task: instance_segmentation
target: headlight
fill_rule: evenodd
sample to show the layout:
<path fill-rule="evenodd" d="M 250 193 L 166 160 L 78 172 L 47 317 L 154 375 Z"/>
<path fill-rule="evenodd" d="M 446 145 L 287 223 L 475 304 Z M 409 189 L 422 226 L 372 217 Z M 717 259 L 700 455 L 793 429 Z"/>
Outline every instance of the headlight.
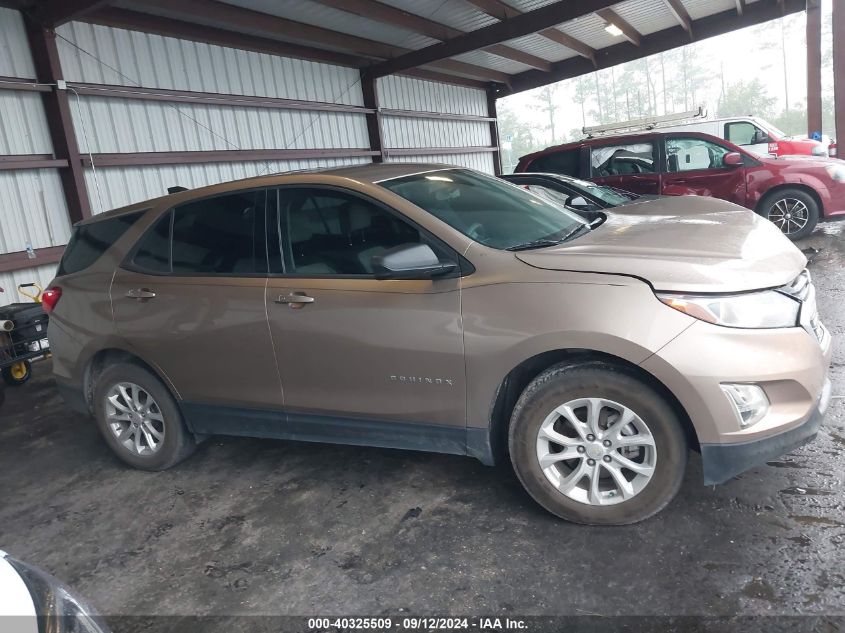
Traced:
<path fill-rule="evenodd" d="M 839 182 L 845 182 L 845 166 L 837 164 L 832 164 L 830 165 L 826 165 L 825 168 L 829 175 L 834 181 Z"/>
<path fill-rule="evenodd" d="M 798 324 L 800 302 L 780 292 L 770 290 L 758 292 L 732 295 L 693 295 L 662 293 L 657 294 L 658 299 L 665 304 L 692 317 L 711 323 L 724 326 L 740 328 L 778 328 L 793 327 Z"/>

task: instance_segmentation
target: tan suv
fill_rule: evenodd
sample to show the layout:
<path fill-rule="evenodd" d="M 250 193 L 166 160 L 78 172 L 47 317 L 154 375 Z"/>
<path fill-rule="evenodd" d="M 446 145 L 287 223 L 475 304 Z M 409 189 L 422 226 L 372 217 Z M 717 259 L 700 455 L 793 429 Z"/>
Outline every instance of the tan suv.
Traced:
<path fill-rule="evenodd" d="M 436 165 L 388 164 L 261 177 L 180 193 L 106 213 L 78 224 L 46 299 L 56 381 L 68 402 L 93 415 L 108 445 L 128 464 L 153 471 L 174 466 L 208 435 L 225 434 L 377 446 L 470 455 L 488 464 L 509 457 L 526 490 L 551 513 L 577 522 L 627 524 L 653 515 L 668 503 L 681 485 L 689 447 L 702 453 L 705 484 L 721 483 L 761 461 L 793 449 L 815 435 L 829 398 L 830 336 L 819 321 L 805 257 L 770 223 L 728 202 L 705 198 L 666 198 L 630 205 L 585 219 L 511 184 L 471 170 Z"/>

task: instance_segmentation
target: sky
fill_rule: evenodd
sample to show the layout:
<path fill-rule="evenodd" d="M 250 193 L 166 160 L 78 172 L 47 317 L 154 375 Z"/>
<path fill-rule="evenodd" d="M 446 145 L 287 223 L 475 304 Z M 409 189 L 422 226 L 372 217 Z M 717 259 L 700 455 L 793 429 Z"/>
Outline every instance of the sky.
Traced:
<path fill-rule="evenodd" d="M 805 40 L 806 14 L 801 12 L 769 23 L 767 27 L 761 26 L 751 27 L 697 42 L 690 46 L 699 61 L 705 63 L 712 73 L 723 71 L 726 84 L 758 78 L 768 87 L 769 94 L 777 99 L 776 110 L 784 109 L 785 101 L 781 27 L 783 21 L 785 31 L 786 69 L 790 104 L 806 101 L 806 49 Z M 572 85 L 561 81 L 562 88 L 557 92 L 560 109 L 556 118 L 557 125 L 562 131 L 582 126 L 580 106 L 567 97 Z M 546 125 L 546 114 L 528 107 L 535 102 L 536 89 L 500 99 L 500 105 L 519 113 L 534 124 Z M 822 0 L 823 40 L 823 53 L 831 47 L 830 36 L 831 0 Z M 719 94 L 719 81 L 714 81 L 704 99 L 700 99 L 714 115 Z M 830 67 L 822 69 L 823 91 L 832 90 L 832 73 Z M 773 48 L 763 48 L 763 44 L 771 44 Z"/>

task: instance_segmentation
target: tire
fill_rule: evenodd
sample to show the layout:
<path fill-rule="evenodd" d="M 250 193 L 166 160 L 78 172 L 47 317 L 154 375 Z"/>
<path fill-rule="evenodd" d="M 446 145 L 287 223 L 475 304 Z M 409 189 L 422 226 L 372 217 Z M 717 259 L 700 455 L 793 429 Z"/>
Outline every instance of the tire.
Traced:
<path fill-rule="evenodd" d="M 10 386 L 21 386 L 30 380 L 32 376 L 32 367 L 30 361 L 25 360 L 3 369 L 2 374 L 3 381 Z"/>
<path fill-rule="evenodd" d="M 624 368 L 598 361 L 558 364 L 536 377 L 525 389 L 512 412 L 509 430 L 509 451 L 516 474 L 527 491 L 541 506 L 558 517 L 577 523 L 597 525 L 624 525 L 641 521 L 657 513 L 669 503 L 679 490 L 686 467 L 688 448 L 681 422 L 671 406 L 649 385 Z M 580 437 L 573 424 L 553 412 L 564 403 L 590 402 L 599 403 L 599 427 L 603 418 L 606 423 L 595 441 L 587 442 Z M 565 448 L 574 459 L 555 462 L 544 470 L 540 463 L 544 445 L 558 451 L 561 446 L 540 438 L 541 427 L 550 428 L 572 444 Z M 580 467 L 588 470 L 568 493 L 562 492 L 558 485 L 565 489 Z M 635 416 L 629 424 L 613 428 L 613 423 L 622 419 L 622 409 L 628 409 Z M 576 408 L 574 404 L 570 409 L 575 416 L 586 419 L 589 408 Z M 599 489 L 593 491 L 591 472 L 598 472 Z M 638 474 L 622 465 L 622 458 L 644 473 Z M 629 482 L 622 485 L 610 471 L 611 467 Z M 644 445 L 620 449 L 614 442 Z M 562 452 L 549 452 L 546 458 L 557 459 Z M 609 441 L 612 436 L 611 448 L 605 447 L 601 439 Z M 581 432 L 588 431 L 590 427 L 582 421 Z M 557 485 L 552 483 L 550 476 L 559 480 Z M 608 402 L 621 407 L 615 410 Z"/>
<path fill-rule="evenodd" d="M 118 363 L 108 367 L 98 376 L 93 393 L 94 413 L 98 427 L 108 445 L 119 458 L 129 465 L 142 470 L 155 471 L 165 470 L 177 464 L 190 455 L 196 449 L 196 442 L 188 431 L 176 402 L 165 385 L 154 375 L 140 366 L 128 363 Z M 139 403 L 148 407 L 147 415 L 135 416 L 125 413 L 128 403 L 134 398 L 122 396 L 119 385 L 124 385 L 123 394 L 138 394 Z M 125 431 L 135 422 L 134 431 L 120 439 L 116 433 Z M 153 437 L 153 430 L 164 437 L 157 440 Z M 116 398 L 111 405 L 108 400 L 110 396 Z M 153 402 L 144 398 L 143 393 L 151 397 Z M 113 424 L 120 425 L 120 429 L 114 431 Z M 123 442 L 127 442 L 134 448 L 128 448 Z M 148 433 L 138 431 L 152 428 Z M 141 446 L 141 453 L 133 447 Z M 157 444 L 153 449 L 150 440 Z M 130 403 L 129 410 L 135 410 Z M 127 385 L 138 387 L 133 389 Z"/>
<path fill-rule="evenodd" d="M 0 386 L 0 408 L 4 404 L 6 396 L 5 393 L 5 388 L 1 383 Z"/>
<path fill-rule="evenodd" d="M 771 221 L 791 240 L 798 240 L 811 234 L 820 219 L 820 210 L 818 204 L 812 195 L 801 189 L 785 188 L 768 194 L 761 200 L 758 213 Z M 796 208 L 795 217 L 791 217 Z"/>

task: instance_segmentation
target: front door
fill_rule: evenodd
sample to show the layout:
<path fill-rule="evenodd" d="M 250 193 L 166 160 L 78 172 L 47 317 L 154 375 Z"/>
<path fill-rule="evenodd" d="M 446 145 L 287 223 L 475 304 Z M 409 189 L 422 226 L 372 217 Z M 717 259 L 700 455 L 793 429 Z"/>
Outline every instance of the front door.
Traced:
<path fill-rule="evenodd" d="M 746 171 L 744 166 L 724 166 L 723 157 L 732 150 L 700 137 L 669 136 L 665 138 L 666 148 L 666 170 L 663 176 L 663 195 L 679 195 L 692 194 L 720 198 L 745 207 L 746 195 Z"/>
<path fill-rule="evenodd" d="M 110 289 L 116 326 L 126 346 L 155 367 L 172 383 L 192 424 L 198 410 L 201 423 L 234 421 L 236 410 L 252 408 L 282 409 L 282 392 L 267 324 L 264 297 L 267 275 L 266 251 L 264 240 L 264 191 L 250 191 L 214 197 L 176 207 L 162 215 L 140 240 L 128 263 L 118 270 Z M 201 427 L 203 432 L 237 432 L 237 429 Z M 217 404 L 216 414 L 203 415 L 204 409 Z M 226 418 L 227 406 L 233 409 Z"/>
<path fill-rule="evenodd" d="M 459 273 L 447 278 L 407 280 L 374 278 L 372 257 L 402 244 L 428 243 L 443 258 L 458 257 L 405 219 L 356 193 L 330 188 L 286 188 L 276 190 L 276 201 L 268 206 L 271 270 L 266 299 L 270 328 L 281 374 L 289 423 L 298 437 L 333 435 L 342 441 L 390 446 L 412 443 L 393 441 L 398 432 L 428 443 L 444 436 L 438 429 L 449 429 L 449 437 L 462 439 L 465 423 L 465 385 Z"/>

